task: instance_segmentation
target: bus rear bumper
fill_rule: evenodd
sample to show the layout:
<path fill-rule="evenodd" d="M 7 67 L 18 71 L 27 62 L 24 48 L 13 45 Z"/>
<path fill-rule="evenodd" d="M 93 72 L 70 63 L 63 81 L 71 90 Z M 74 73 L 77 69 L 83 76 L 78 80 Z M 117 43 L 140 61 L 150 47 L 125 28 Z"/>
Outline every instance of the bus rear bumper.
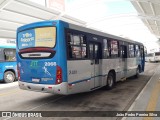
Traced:
<path fill-rule="evenodd" d="M 39 92 L 43 92 L 57 94 L 67 95 L 67 89 L 68 83 L 66 82 L 64 82 L 60 84 L 56 85 L 52 85 L 38 84 L 30 83 L 19 81 L 18 80 L 19 87 L 20 89 L 34 91 Z"/>

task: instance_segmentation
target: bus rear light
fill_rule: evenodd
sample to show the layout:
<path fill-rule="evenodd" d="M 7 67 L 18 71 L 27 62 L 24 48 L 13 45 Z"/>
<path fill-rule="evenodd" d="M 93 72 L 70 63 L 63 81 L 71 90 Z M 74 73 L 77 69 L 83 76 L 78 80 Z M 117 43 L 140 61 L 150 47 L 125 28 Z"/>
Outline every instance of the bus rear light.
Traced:
<path fill-rule="evenodd" d="M 51 85 L 50 87 L 49 85 L 48 89 L 52 89 Z"/>
<path fill-rule="evenodd" d="M 58 84 L 62 83 L 62 70 L 60 66 L 57 66 L 56 71 L 56 84 Z"/>

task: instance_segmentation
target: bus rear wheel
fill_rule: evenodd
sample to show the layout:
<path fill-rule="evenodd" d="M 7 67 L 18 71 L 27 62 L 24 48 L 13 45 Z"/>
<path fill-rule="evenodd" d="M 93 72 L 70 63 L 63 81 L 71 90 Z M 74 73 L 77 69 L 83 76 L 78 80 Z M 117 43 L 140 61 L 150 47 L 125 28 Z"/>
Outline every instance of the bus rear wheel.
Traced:
<path fill-rule="evenodd" d="M 135 78 L 138 78 L 140 73 L 140 67 L 137 67 L 136 71 Z"/>
<path fill-rule="evenodd" d="M 112 89 L 115 83 L 115 78 L 113 73 L 111 71 L 108 75 L 107 79 L 107 83 L 106 88 L 108 90 Z"/>
<path fill-rule="evenodd" d="M 13 72 L 9 71 L 8 71 L 4 73 L 4 82 L 6 83 L 10 83 L 14 81 L 15 79 L 15 74 Z"/>

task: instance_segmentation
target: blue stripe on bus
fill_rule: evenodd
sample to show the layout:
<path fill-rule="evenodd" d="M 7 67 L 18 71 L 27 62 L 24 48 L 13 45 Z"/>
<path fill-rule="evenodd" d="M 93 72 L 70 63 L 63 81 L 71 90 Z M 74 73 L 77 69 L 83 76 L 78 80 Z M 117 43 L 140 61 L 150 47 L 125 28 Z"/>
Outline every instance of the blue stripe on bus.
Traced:
<path fill-rule="evenodd" d="M 86 79 L 74 81 L 75 82 L 67 83 L 70 84 L 74 84 L 82 82 L 89 80 L 91 80 L 91 78 L 86 78 Z"/>
<path fill-rule="evenodd" d="M 89 80 L 94 80 L 90 78 L 94 78 L 99 77 L 104 76 L 102 77 L 107 76 L 107 74 L 103 74 L 105 75 L 100 75 L 88 78 L 84 78 L 86 79 L 78 80 L 67 84 L 74 84 L 82 82 Z"/>

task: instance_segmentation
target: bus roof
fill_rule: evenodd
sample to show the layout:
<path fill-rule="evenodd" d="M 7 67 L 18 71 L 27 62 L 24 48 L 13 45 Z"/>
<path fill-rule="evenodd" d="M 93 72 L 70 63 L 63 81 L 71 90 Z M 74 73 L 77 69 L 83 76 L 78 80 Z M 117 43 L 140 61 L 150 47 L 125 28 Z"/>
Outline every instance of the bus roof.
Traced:
<path fill-rule="evenodd" d="M 52 20 L 46 20 L 48 21 L 44 21 L 36 22 L 24 25 L 18 28 L 17 31 L 18 32 L 28 29 L 34 28 L 34 26 L 39 27 L 45 26 L 49 26 L 53 25 L 53 22 L 58 22 L 61 20 L 54 20 L 50 21 Z"/>
<path fill-rule="evenodd" d="M 130 39 L 124 38 L 110 34 L 95 30 L 84 27 L 78 26 L 79 25 L 70 24 L 69 22 L 69 27 L 73 29 L 81 31 L 86 32 L 93 34 L 96 34 L 97 35 L 106 37 L 111 38 L 117 40 L 115 39 L 127 42 L 135 43 L 143 45 L 142 43 L 135 41 Z"/>

